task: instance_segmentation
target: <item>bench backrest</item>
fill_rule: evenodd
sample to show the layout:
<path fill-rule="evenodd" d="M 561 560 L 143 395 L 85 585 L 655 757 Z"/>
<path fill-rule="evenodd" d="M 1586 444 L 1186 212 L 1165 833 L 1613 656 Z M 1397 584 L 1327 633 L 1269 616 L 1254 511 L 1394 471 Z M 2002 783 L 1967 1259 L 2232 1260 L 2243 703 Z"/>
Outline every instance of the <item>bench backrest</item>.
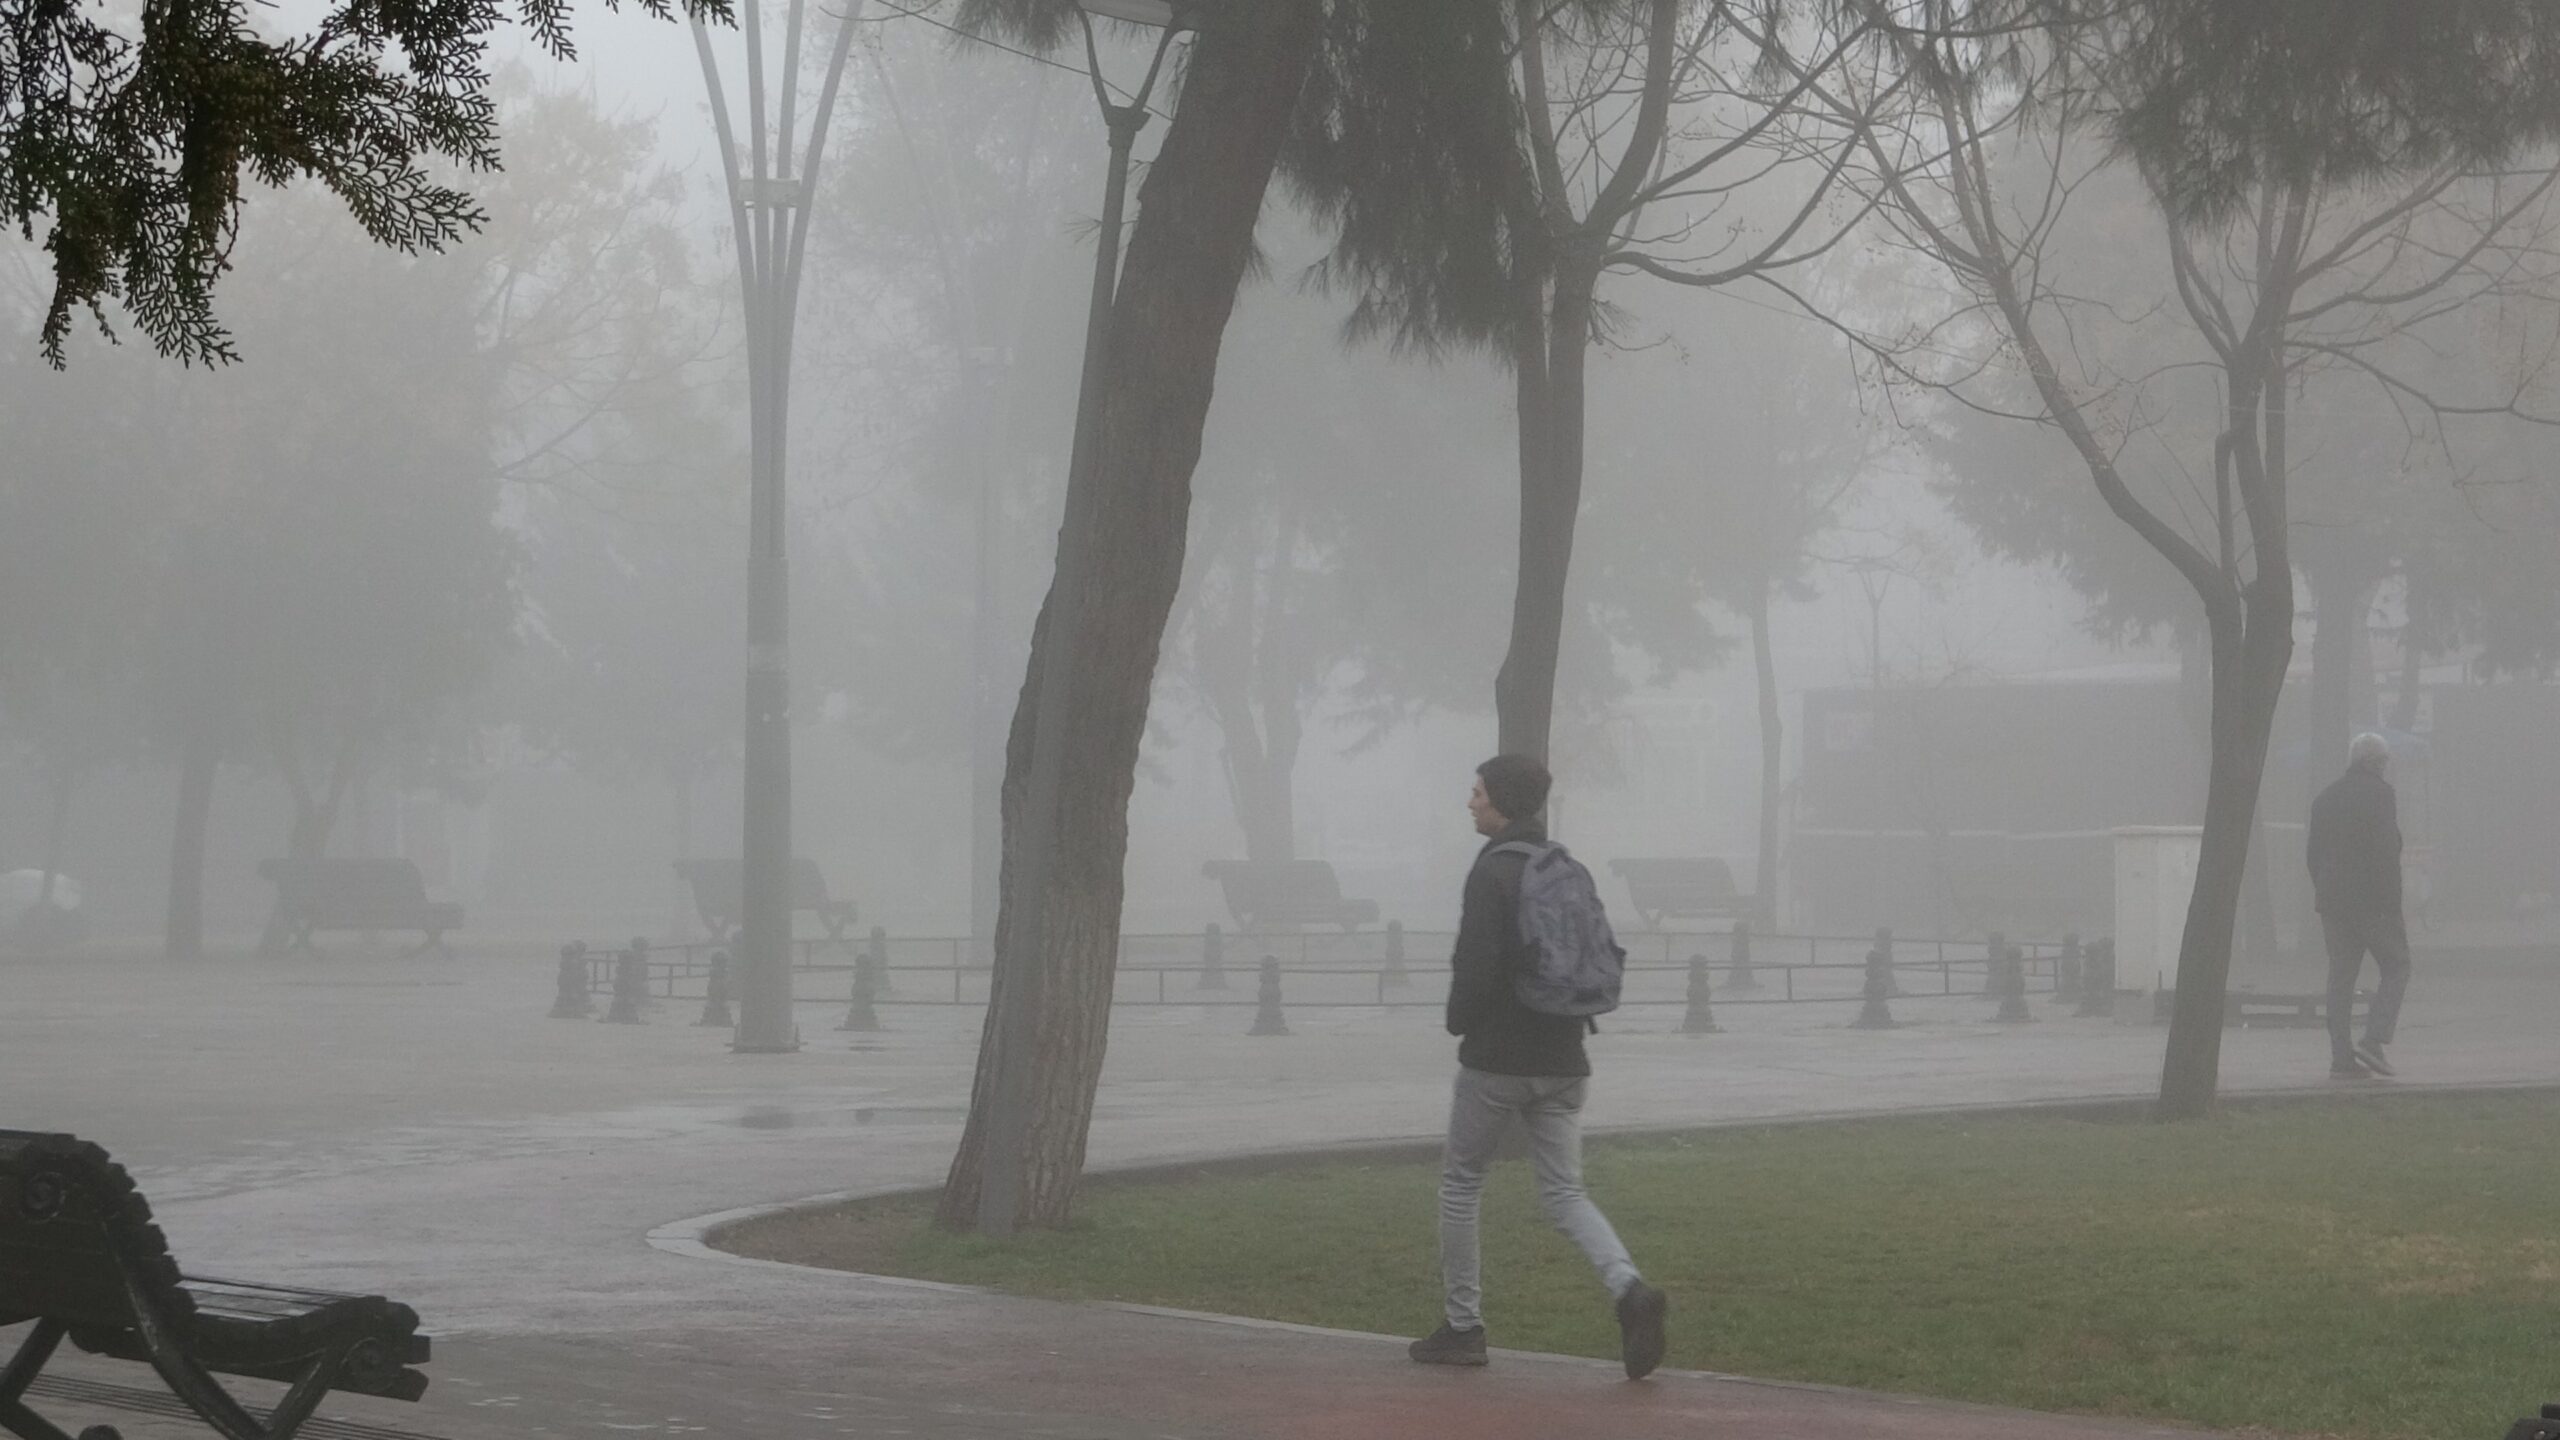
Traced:
<path fill-rule="evenodd" d="M 1739 896 L 1729 867 L 1723 860 L 1710 857 L 1612 859 L 1609 867 L 1626 881 L 1631 895 L 1640 909 L 1722 908 L 1736 904 Z"/>
<path fill-rule="evenodd" d="M 743 909 L 743 860 L 733 858 L 685 859 L 676 863 L 677 872 L 696 892 L 697 907 L 736 917 Z M 833 903 L 821 871 L 810 856 L 796 856 L 792 866 L 790 907 L 795 910 L 817 910 Z"/>
<path fill-rule="evenodd" d="M 411 917 L 425 910 L 429 903 L 419 870 L 412 860 L 394 857 L 331 857 L 314 859 L 272 859 L 261 863 L 260 874 L 277 886 L 280 905 L 289 912 L 324 922 Z"/>
<path fill-rule="evenodd" d="M 1204 874 L 1219 881 L 1226 890 L 1233 908 L 1249 911 L 1292 909 L 1336 909 L 1343 903 L 1338 880 L 1330 864 L 1318 858 L 1275 862 L 1211 861 L 1204 865 Z"/>
<path fill-rule="evenodd" d="M 65 1134 L 0 1130 L 0 1326 L 38 1317 L 60 1318 L 77 1326 L 125 1328 L 137 1322 L 124 1282 L 130 1273 L 161 1314 L 182 1325 L 194 1314 L 194 1300 L 179 1286 L 179 1272 L 162 1233 L 127 1173 L 101 1147 Z"/>

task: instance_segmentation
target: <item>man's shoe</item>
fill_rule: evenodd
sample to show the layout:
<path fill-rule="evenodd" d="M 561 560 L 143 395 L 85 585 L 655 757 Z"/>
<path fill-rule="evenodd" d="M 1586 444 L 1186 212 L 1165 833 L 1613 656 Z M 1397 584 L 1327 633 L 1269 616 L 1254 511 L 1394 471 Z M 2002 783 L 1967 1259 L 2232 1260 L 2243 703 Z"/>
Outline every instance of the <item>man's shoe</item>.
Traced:
<path fill-rule="evenodd" d="M 2354 1049 L 2356 1059 L 2377 1075 L 2384 1077 L 2396 1076 L 2396 1072 L 2386 1059 L 2381 1043 L 2368 1039 L 2357 1043 Z"/>
<path fill-rule="evenodd" d="M 1480 1327 L 1460 1331 L 1445 1322 L 1429 1336 L 1411 1343 L 1408 1348 L 1409 1356 L 1417 1363 L 1473 1367 L 1488 1365 L 1485 1330 Z"/>
<path fill-rule="evenodd" d="M 1631 1284 L 1616 1300 L 1616 1315 L 1622 1331 L 1622 1359 L 1628 1379 L 1641 1379 L 1659 1366 L 1666 1350 L 1665 1318 L 1668 1298 L 1661 1290 L 1639 1280 Z"/>
<path fill-rule="evenodd" d="M 2366 1080 L 2374 1078 L 2374 1072 L 2361 1061 L 2351 1057 L 2334 1059 L 2329 1074 L 2331 1080 Z"/>

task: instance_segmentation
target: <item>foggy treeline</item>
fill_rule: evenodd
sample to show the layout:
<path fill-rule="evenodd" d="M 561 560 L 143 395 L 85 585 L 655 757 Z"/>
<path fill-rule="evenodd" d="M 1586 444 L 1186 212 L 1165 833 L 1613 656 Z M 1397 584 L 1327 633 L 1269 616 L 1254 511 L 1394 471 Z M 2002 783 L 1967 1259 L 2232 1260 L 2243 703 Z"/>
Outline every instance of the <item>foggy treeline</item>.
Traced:
<path fill-rule="evenodd" d="M 2245 194 L 2205 216 L 2176 213 L 2096 125 L 1950 109 L 1891 122 L 1848 67 L 1820 86 L 1764 66 L 1745 33 L 1685 53 L 1655 152 L 1619 190 L 1644 46 L 1594 30 L 1559 48 L 1551 203 L 1617 237 L 1581 311 L 1554 291 L 1557 364 L 1585 363 L 1579 490 L 1552 714 L 1560 833 L 1588 853 L 1726 856 L 1770 925 L 1994 927 L 2028 911 L 1967 871 L 1954 836 L 2203 820 L 2214 645 L 2237 667 L 2242 599 L 2267 563 L 2298 587 L 2257 625 L 2287 632 L 2260 825 L 2291 825 L 2356 728 L 2431 731 L 2430 689 L 2544 681 L 2560 648 L 2555 269 L 2548 153 Z M 84 330 L 58 372 L 38 352 L 46 257 L 12 239 L 0 279 L 0 868 L 74 876 L 101 934 L 189 955 L 256 935 L 266 856 L 406 853 L 493 934 L 658 931 L 686 924 L 670 861 L 736 852 L 747 444 L 735 267 L 691 92 L 626 106 L 552 70 L 519 70 L 503 86 L 504 172 L 467 178 L 490 222 L 447 254 L 393 254 L 308 188 L 253 195 L 218 298 L 240 362 L 186 367 Z M 798 847 L 896 933 L 983 933 L 993 920 L 997 783 L 1059 526 L 1104 148 L 1084 76 L 894 22 L 859 40 L 824 178 L 797 343 L 791 507 Z M 1273 187 L 1221 359 L 1132 815 L 1129 928 L 1183 929 L 1220 916 L 1202 859 L 1318 857 L 1418 928 L 1445 924 L 1471 844 L 1459 812 L 1468 769 L 1515 726 L 1495 705 L 1521 571 L 1521 405 L 1516 366 L 1398 272 L 1423 262 L 1345 243 L 1360 206 L 1308 163 Z M 1978 814 L 1986 758 L 1926 724 L 1927 696 L 2000 684 L 2031 731 L 2039 686 L 2118 683 L 2135 742 L 2075 752 L 2069 788 Z M 1915 834 L 1916 915 L 1817 914 L 1814 831 Z M 1815 815 L 1817 751 L 1873 745 L 1871 794 Z M 1868 729 L 1809 735 L 1807 691 L 1871 693 Z M 2297 923 L 2282 875 L 2239 897 L 2245 935 Z M 1146 38 L 1104 31 L 1105 69 L 1143 69 Z M 2522 880 L 2470 897 L 2491 910 L 2549 902 Z M 2189 574 L 2125 518 L 2128 505 L 2194 555 Z M 2284 481 L 2279 509 L 2254 511 L 2246 464 Z M 2199 584 L 2232 584 L 2227 634 Z"/>

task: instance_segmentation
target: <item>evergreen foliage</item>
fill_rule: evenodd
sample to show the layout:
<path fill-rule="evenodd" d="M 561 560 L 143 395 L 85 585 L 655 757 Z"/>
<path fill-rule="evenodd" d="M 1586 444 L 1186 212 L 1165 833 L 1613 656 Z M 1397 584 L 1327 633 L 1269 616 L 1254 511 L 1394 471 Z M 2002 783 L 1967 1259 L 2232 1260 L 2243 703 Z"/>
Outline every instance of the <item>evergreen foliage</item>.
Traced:
<path fill-rule="evenodd" d="M 438 249 L 479 228 L 485 216 L 470 194 L 430 174 L 437 158 L 479 173 L 499 168 L 497 113 L 486 46 L 506 15 L 498 0 L 335 0 L 309 32 L 277 39 L 260 33 L 247 0 L 151 0 L 141 8 L 138 36 L 100 0 L 15 0 L 0 9 L 0 217 L 31 240 L 42 221 L 55 282 L 40 334 L 44 356 L 59 367 L 75 310 L 86 309 L 110 336 L 105 303 L 118 301 L 159 350 L 194 364 L 236 359 L 231 337 L 212 313 L 213 291 L 237 235 L 243 175 L 277 188 L 303 176 L 323 182 L 376 242 L 408 253 Z M 517 15 L 551 55 L 570 58 L 569 0 L 518 0 Z M 730 0 L 680 0 L 687 13 L 727 19 Z M 679 0 L 636 0 L 649 15 L 669 16 Z"/>
<path fill-rule="evenodd" d="M 2122 12 L 2123 36 L 2110 45 L 2111 88 L 2126 101 L 2114 124 L 2121 142 L 2187 219 L 2224 217 L 2266 185 L 2347 186 L 2449 164 L 2496 163 L 2522 147 L 2560 135 L 2560 9 L 2544 0 L 2144 0 Z"/>

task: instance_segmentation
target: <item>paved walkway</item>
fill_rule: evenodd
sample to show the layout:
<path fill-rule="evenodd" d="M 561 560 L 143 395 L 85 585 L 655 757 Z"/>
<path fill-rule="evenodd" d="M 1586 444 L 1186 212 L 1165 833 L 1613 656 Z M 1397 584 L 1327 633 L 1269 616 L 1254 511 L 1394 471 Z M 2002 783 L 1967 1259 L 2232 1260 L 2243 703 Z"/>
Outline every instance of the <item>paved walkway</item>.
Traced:
<path fill-rule="evenodd" d="M 348 956 L 314 964 L 0 963 L 0 1122 L 98 1137 L 136 1172 L 184 1261 L 212 1272 L 382 1291 L 416 1304 L 438 1338 L 433 1387 L 419 1406 L 333 1400 L 345 1437 L 391 1430 L 459 1439 L 610 1435 L 1052 1437 L 1295 1440 L 1299 1437 L 2007 1436 L 2059 1440 L 2160 1431 L 1698 1374 L 1630 1387 L 1591 1362 L 1508 1355 L 1486 1373 L 1417 1372 L 1389 1340 L 1039 1302 L 669 1253 L 643 1237 L 687 1217 L 832 1191 L 913 1188 L 940 1178 L 966 1101 L 976 1012 L 889 1006 L 886 1034 L 841 1036 L 831 1007 L 803 1007 L 811 1048 L 793 1057 L 737 1057 L 676 1013 L 639 1028 L 548 1021 L 549 968 L 530 955 L 432 964 Z M 1665 1034 L 1677 1013 L 1635 1015 L 1596 1041 L 1595 1125 L 1627 1127 L 2150 1091 L 2163 1033 L 2145 1024 L 2070 1019 L 2040 1000 L 2038 1024 L 1998 1027 L 1979 998 L 1900 1003 L 1907 1029 L 1854 1033 L 1841 1007 L 1729 1007 L 1719 1036 Z M 1246 1040 L 1242 1012 L 1175 1009 L 1119 1014 L 1091 1148 L 1100 1167 L 1433 1133 L 1445 1094 L 1449 1045 L 1426 1010 L 1298 1013 L 1292 1037 Z M 2397 1058 L 2411 1084 L 2560 1080 L 2548 1022 L 2560 1003 L 2560 967 L 2524 952 L 2459 963 L 2423 954 Z M 2234 1089 L 2319 1085 L 2326 1059 L 2316 1031 L 2231 1032 L 2224 1075 Z M 133 1440 L 200 1432 L 76 1399 L 49 1401 L 65 1420 L 114 1422 Z M 148 1388 L 138 1367 L 80 1364 L 65 1379 Z"/>

